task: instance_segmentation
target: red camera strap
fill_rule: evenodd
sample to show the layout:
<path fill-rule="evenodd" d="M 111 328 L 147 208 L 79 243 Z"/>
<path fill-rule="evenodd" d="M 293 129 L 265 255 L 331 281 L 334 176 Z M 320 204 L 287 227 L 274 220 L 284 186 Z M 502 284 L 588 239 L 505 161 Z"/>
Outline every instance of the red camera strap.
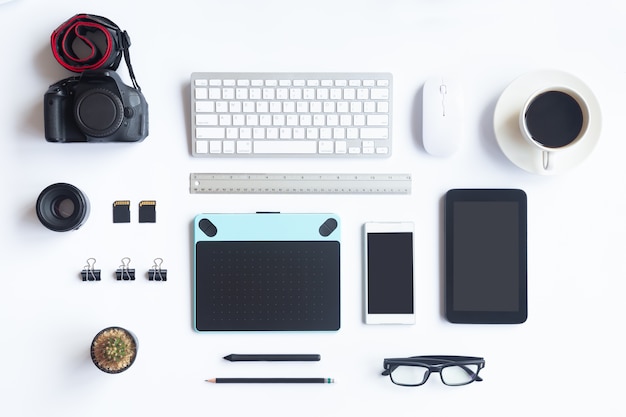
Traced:
<path fill-rule="evenodd" d="M 79 73 L 87 70 L 106 69 L 116 70 L 124 56 L 134 87 L 139 90 L 130 61 L 129 52 L 130 38 L 127 32 L 122 30 L 114 23 L 105 17 L 86 14 L 77 14 L 60 25 L 51 35 L 51 46 L 54 57 L 62 66 L 71 71 Z"/>

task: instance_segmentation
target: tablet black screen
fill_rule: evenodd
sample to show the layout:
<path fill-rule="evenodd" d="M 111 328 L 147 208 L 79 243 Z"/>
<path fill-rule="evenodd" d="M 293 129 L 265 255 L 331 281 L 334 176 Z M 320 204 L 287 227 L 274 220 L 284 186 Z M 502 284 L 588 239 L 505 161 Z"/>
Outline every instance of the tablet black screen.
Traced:
<path fill-rule="evenodd" d="M 446 197 L 446 312 L 449 320 L 453 322 L 470 323 L 519 323 L 525 321 L 527 316 L 526 231 L 526 196 L 522 190 L 482 190 L 450 190 Z"/>
<path fill-rule="evenodd" d="M 339 242 L 333 241 L 204 241 L 196 243 L 195 300 L 195 326 L 198 331 L 264 330 L 338 330 L 340 326 L 340 292 Z"/>

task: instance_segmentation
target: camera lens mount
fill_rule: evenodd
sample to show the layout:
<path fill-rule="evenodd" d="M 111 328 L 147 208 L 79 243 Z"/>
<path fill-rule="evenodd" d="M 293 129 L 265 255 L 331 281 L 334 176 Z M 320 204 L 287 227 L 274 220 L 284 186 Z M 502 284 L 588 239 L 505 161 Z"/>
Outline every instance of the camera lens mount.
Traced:
<path fill-rule="evenodd" d="M 36 209 L 37 215 L 42 224 L 49 229 L 54 231 L 61 232 L 75 230 L 82 226 L 88 217 L 90 208 L 89 201 L 85 195 L 79 189 L 72 185 L 65 183 L 56 183 L 45 188 L 40 194 L 37 200 Z"/>
<path fill-rule="evenodd" d="M 121 99 L 109 90 L 101 88 L 95 88 L 86 91 L 81 96 L 77 98 L 75 105 L 75 119 L 78 126 L 85 134 L 96 137 L 106 137 L 111 135 L 117 131 L 123 122 L 124 114 L 124 107 Z"/>

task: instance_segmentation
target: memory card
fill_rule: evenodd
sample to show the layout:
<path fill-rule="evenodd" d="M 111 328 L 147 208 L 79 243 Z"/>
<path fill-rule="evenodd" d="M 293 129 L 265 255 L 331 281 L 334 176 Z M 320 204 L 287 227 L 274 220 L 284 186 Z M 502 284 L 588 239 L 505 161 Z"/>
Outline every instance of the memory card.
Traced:
<path fill-rule="evenodd" d="M 152 200 L 142 200 L 139 204 L 139 223 L 156 223 L 156 201 Z"/>
<path fill-rule="evenodd" d="M 130 200 L 118 200 L 113 202 L 113 223 L 130 223 Z"/>

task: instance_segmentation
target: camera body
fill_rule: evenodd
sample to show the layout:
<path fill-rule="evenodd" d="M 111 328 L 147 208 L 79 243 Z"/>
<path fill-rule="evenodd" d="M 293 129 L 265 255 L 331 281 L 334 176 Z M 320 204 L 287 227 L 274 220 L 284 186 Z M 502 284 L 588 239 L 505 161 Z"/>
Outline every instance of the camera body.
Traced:
<path fill-rule="evenodd" d="M 62 80 L 50 86 L 44 97 L 44 115 L 45 139 L 50 142 L 139 142 L 148 136 L 148 105 L 141 91 L 124 84 L 116 71 L 107 69 L 85 71 L 80 75 Z"/>

